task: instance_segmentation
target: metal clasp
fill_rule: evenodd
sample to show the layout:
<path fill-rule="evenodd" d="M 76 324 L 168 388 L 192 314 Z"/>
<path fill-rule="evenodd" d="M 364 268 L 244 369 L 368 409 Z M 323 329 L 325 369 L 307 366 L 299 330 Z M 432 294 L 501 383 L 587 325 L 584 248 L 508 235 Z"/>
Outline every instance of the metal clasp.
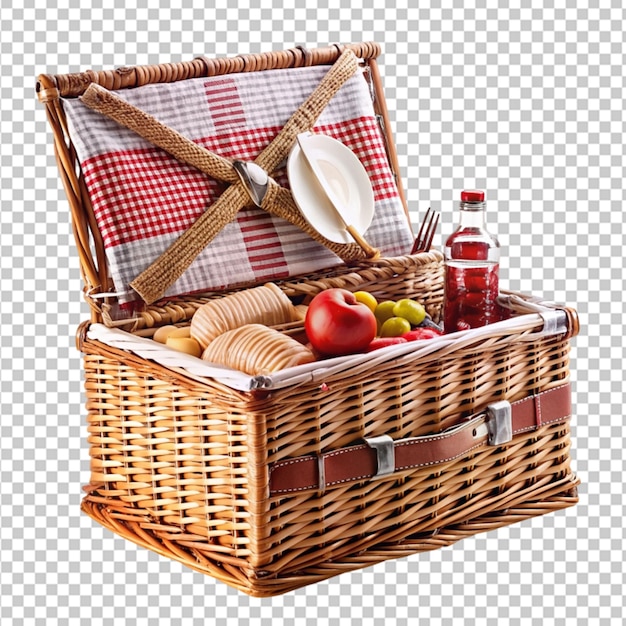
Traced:
<path fill-rule="evenodd" d="M 487 414 L 488 444 L 494 446 L 502 445 L 511 441 L 513 435 L 512 430 L 511 403 L 504 400 L 487 405 Z"/>
<path fill-rule="evenodd" d="M 543 320 L 543 324 L 542 334 L 550 336 L 564 333 L 568 331 L 568 323 L 567 316 L 564 310 L 560 309 L 555 309 L 539 313 Z"/>
<path fill-rule="evenodd" d="M 365 438 L 367 445 L 376 451 L 377 459 L 377 471 L 374 477 L 386 476 L 395 472 L 395 458 L 394 441 L 390 436 L 386 435 L 372 438 Z"/>

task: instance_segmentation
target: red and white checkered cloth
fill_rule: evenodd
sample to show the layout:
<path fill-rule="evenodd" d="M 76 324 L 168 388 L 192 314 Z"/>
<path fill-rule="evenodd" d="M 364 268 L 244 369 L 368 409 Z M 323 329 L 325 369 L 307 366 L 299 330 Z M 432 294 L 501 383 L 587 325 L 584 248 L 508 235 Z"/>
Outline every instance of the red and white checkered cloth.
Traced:
<path fill-rule="evenodd" d="M 129 283 L 166 250 L 220 196 L 226 185 L 180 162 L 131 131 L 87 108 L 77 99 L 67 99 L 63 103 L 75 147 L 103 240 L 116 292 L 121 293 L 121 302 L 136 299 Z M 228 159 L 254 160 L 317 86 L 329 68 L 316 66 L 202 78 L 117 91 L 117 95 L 204 147 Z M 256 283 L 320 270 L 342 263 L 338 257 L 291 224 L 258 208 L 242 209 L 235 220 L 227 225 L 166 293 L 170 296 L 219 289 L 241 283 Z M 334 137 L 349 147 L 363 163 L 374 188 L 375 216 L 365 238 L 385 256 L 405 255 L 411 248 L 412 236 L 385 153 L 384 143 L 375 115 L 368 85 L 360 69 L 335 95 L 317 121 L 313 131 Z M 289 186 L 284 171 L 276 177 L 281 184 Z"/>

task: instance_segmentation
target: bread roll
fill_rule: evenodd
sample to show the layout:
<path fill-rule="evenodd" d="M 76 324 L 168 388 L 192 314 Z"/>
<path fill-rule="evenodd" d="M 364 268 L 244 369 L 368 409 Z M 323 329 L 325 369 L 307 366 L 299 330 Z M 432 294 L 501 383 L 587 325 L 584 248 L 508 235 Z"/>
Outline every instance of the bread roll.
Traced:
<path fill-rule="evenodd" d="M 177 330 L 177 327 L 173 325 L 167 325 L 157 329 L 152 337 L 154 341 L 165 344 L 168 337 L 171 333 Z"/>
<path fill-rule="evenodd" d="M 154 333 L 152 339 L 157 342 L 165 344 L 169 338 L 175 337 L 176 338 L 190 338 L 190 327 L 188 326 L 178 327 L 174 325 L 167 325 L 159 328 Z"/>
<path fill-rule="evenodd" d="M 170 335 L 166 341 L 166 345 L 172 349 L 198 357 L 201 357 L 202 350 L 198 342 L 194 339 L 190 337 L 184 337 L 172 336 Z"/>
<path fill-rule="evenodd" d="M 204 349 L 217 337 L 229 330 L 248 324 L 254 323 L 272 326 L 298 320 L 298 313 L 288 297 L 272 282 L 265 285 L 237 292 L 208 302 L 200 307 L 195 313 L 191 322 L 191 336 L 197 340 Z"/>
<path fill-rule="evenodd" d="M 286 368 L 306 363 L 313 362 L 315 358 L 311 350 L 294 339 L 276 330 L 260 324 L 248 324 L 241 327 L 227 331 L 212 341 L 203 352 L 202 359 L 208 361 L 242 371 L 250 375 L 268 374 Z"/>

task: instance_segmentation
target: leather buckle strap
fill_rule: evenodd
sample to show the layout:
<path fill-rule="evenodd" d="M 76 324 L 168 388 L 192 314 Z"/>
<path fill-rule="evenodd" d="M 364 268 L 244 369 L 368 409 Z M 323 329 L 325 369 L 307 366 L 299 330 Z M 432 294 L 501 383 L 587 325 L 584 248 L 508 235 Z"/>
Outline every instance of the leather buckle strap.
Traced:
<path fill-rule="evenodd" d="M 434 466 L 461 458 L 478 448 L 488 445 L 503 446 L 515 435 L 533 431 L 547 425 L 564 422 L 571 417 L 571 385 L 568 383 L 512 403 L 497 402 L 453 427 L 437 434 L 393 441 L 387 436 L 370 439 L 365 443 L 314 456 L 307 456 L 276 462 L 270 468 L 269 486 L 270 496 L 309 490 L 323 490 L 334 485 L 386 476 L 396 472 L 428 466 Z"/>

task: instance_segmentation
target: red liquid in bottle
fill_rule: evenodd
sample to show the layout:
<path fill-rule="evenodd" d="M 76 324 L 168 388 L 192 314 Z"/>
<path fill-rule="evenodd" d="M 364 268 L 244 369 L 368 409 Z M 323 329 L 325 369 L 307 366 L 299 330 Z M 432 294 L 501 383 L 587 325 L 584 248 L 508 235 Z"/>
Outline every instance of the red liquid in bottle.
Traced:
<path fill-rule="evenodd" d="M 461 206 L 461 224 L 446 242 L 444 251 L 446 260 L 445 275 L 444 328 L 446 333 L 454 332 L 483 326 L 502 319 L 501 307 L 496 303 L 499 291 L 499 244 L 496 238 L 490 235 L 484 227 L 484 194 L 480 192 L 463 192 Z"/>

